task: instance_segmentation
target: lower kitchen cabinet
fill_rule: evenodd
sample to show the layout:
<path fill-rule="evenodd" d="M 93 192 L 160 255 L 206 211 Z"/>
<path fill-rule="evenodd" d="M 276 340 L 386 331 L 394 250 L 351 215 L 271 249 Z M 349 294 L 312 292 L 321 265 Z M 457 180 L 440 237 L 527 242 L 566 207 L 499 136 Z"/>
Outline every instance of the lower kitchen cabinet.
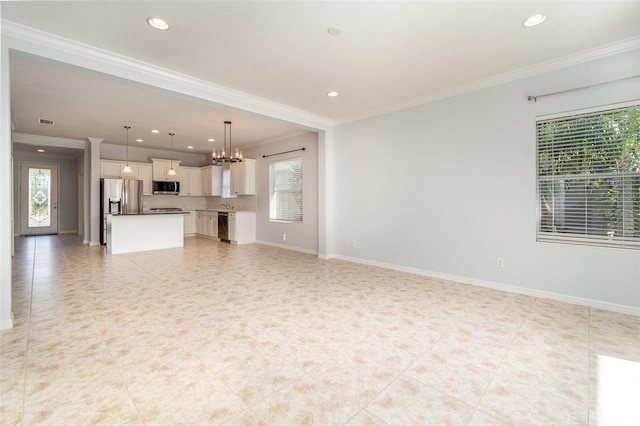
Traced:
<path fill-rule="evenodd" d="M 229 239 L 232 243 L 239 244 L 243 244 L 254 243 L 256 240 L 256 212 L 251 212 L 237 211 L 235 212 L 230 212 L 228 216 Z"/>
<path fill-rule="evenodd" d="M 196 234 L 199 236 L 211 238 L 218 238 L 218 216 L 217 212 L 205 211 L 196 211 Z"/>
<path fill-rule="evenodd" d="M 196 216 L 194 211 L 189 211 L 183 214 L 184 220 L 184 235 L 187 236 L 194 236 L 196 233 Z"/>

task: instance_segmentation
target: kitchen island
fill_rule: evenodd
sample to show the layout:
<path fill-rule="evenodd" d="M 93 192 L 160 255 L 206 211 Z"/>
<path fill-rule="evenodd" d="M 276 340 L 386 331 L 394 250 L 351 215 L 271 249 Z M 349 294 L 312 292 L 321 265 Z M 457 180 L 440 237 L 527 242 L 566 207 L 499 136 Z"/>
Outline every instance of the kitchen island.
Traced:
<path fill-rule="evenodd" d="M 115 215 L 107 215 L 107 254 L 117 254 L 181 247 L 184 247 L 184 227 L 183 212 L 147 212 L 139 214 Z"/>

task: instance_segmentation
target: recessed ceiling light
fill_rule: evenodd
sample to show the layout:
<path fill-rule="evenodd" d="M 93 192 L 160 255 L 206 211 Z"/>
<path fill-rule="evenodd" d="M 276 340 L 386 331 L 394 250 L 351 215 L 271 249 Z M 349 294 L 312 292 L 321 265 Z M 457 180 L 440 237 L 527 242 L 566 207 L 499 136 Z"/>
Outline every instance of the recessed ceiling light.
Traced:
<path fill-rule="evenodd" d="M 151 132 L 156 134 L 160 132 L 158 131 L 160 130 L 154 129 L 152 130 L 151 131 Z"/>
<path fill-rule="evenodd" d="M 215 139 L 211 138 L 210 139 L 209 137 L 208 142 L 215 142 Z"/>
<path fill-rule="evenodd" d="M 142 143 L 143 141 L 143 139 L 139 138 L 135 140 L 137 141 L 136 142 Z"/>
<path fill-rule="evenodd" d="M 338 96 L 338 92 L 334 91 L 331 91 L 327 93 L 327 96 L 332 97 L 336 97 Z"/>
<path fill-rule="evenodd" d="M 194 149 L 194 147 L 190 145 L 186 147 L 189 149 Z"/>
<path fill-rule="evenodd" d="M 341 29 L 338 27 L 332 26 L 327 29 L 327 31 L 328 33 L 333 36 L 337 36 L 341 34 Z"/>
<path fill-rule="evenodd" d="M 546 16 L 542 14 L 534 14 L 523 21 L 522 25 L 526 27 L 533 27 L 538 25 L 542 23 L 546 20 Z"/>
<path fill-rule="evenodd" d="M 42 153 L 46 152 L 45 151 L 44 149 L 37 149 L 37 152 Z"/>
<path fill-rule="evenodd" d="M 169 29 L 169 25 L 164 19 L 155 17 L 148 17 L 147 19 L 147 23 L 154 28 L 160 30 L 164 31 Z"/>

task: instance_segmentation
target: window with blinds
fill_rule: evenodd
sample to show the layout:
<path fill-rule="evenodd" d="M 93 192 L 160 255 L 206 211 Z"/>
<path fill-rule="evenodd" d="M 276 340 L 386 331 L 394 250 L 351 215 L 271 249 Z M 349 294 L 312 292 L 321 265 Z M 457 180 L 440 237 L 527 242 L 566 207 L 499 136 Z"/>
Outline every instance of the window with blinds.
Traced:
<path fill-rule="evenodd" d="M 269 163 L 270 207 L 270 220 L 278 221 L 297 222 L 303 222 L 303 165 L 302 158 L 297 158 L 284 161 L 278 161 Z"/>
<path fill-rule="evenodd" d="M 640 102 L 601 110 L 537 120 L 537 184 L 538 210 L 537 240 L 540 241 L 634 249 L 640 249 Z"/>

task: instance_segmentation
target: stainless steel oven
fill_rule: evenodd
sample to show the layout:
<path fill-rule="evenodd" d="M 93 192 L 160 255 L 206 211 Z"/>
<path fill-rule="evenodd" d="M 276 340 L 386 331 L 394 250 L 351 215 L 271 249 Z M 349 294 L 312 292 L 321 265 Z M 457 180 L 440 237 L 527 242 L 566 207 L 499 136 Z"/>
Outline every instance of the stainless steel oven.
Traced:
<path fill-rule="evenodd" d="M 223 241 L 229 242 L 228 221 L 228 212 L 218 212 L 218 238 Z"/>

